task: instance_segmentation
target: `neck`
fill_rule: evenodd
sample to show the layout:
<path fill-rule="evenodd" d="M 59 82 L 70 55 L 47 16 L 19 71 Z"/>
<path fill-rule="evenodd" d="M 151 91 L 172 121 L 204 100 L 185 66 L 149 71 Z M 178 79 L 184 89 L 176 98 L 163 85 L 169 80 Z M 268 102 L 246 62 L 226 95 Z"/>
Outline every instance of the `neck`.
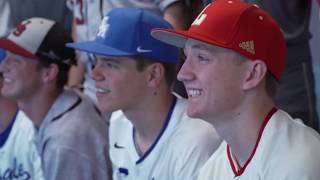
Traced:
<path fill-rule="evenodd" d="M 233 154 L 238 161 L 241 166 L 247 161 L 254 149 L 254 147 L 258 138 L 261 127 L 267 115 L 270 111 L 274 105 L 271 99 L 267 98 L 263 100 L 261 98 L 257 98 L 252 102 L 246 103 L 242 106 L 235 112 L 229 114 L 234 114 L 226 119 L 213 120 L 218 123 L 214 124 L 214 125 L 217 130 L 218 134 L 228 143 L 232 150 Z"/>
<path fill-rule="evenodd" d="M 143 103 L 134 111 L 128 112 L 124 112 L 127 117 L 133 124 L 135 128 L 135 140 L 138 147 L 141 153 L 145 153 L 150 147 L 153 143 L 157 137 L 166 120 L 166 118 L 170 110 L 173 100 L 173 96 L 170 92 L 164 95 L 158 94 L 147 101 Z"/>
<path fill-rule="evenodd" d="M 41 125 L 46 115 L 53 104 L 59 95 L 61 91 L 53 91 L 49 93 L 41 92 L 29 99 L 18 101 L 19 108 L 24 111 L 27 116 L 28 116 L 38 129 Z"/>
<path fill-rule="evenodd" d="M 13 119 L 14 116 L 17 110 L 17 105 L 13 101 L 0 97 L 0 133 L 2 133 L 7 127 Z"/>

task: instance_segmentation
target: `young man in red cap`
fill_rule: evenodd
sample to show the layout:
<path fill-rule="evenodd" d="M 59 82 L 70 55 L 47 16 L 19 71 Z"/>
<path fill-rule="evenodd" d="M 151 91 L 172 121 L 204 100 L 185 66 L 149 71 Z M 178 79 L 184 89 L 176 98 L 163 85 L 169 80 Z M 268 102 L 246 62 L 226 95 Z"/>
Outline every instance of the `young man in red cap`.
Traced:
<path fill-rule="evenodd" d="M 104 17 L 95 40 L 87 42 L 68 44 L 70 47 L 97 54 L 97 64 L 93 70 L 92 77 L 96 81 L 98 105 L 103 113 L 111 113 L 109 133 L 110 149 L 110 158 L 112 162 L 114 180 L 192 180 L 196 179 L 200 168 L 221 143 L 212 125 L 202 120 L 189 118 L 186 113 L 186 100 L 177 97 L 172 94 L 172 89 L 176 75 L 176 71 L 179 60 L 179 53 L 178 48 L 170 46 L 151 37 L 150 32 L 152 28 L 159 27 L 170 28 L 171 26 L 163 19 L 147 11 L 133 8 L 115 8 Z"/>
<path fill-rule="evenodd" d="M 317 180 L 320 176 L 320 157 L 316 155 L 320 148 L 320 136 L 312 129 L 304 125 L 298 120 L 293 119 L 285 112 L 275 107 L 272 98 L 275 93 L 276 87 L 285 66 L 286 50 L 285 40 L 278 26 L 270 16 L 258 7 L 236 0 L 216 0 L 215 2 L 207 6 L 193 23 L 188 31 L 175 31 L 167 29 L 154 29 L 152 35 L 156 38 L 167 43 L 183 48 L 187 58 L 178 75 L 178 79 L 184 82 L 188 93 L 188 116 L 201 118 L 213 124 L 224 141 L 203 167 L 198 178 L 200 180 L 214 179 L 223 180 L 239 179 L 254 180 L 283 180 L 287 179 L 306 180 Z"/>
<path fill-rule="evenodd" d="M 19 107 L 33 122 L 38 130 L 35 137 L 35 142 L 42 159 L 42 163 L 45 180 L 68 180 L 72 179 L 81 180 L 86 180 L 90 179 L 99 180 L 108 180 L 108 148 L 106 126 L 105 122 L 91 104 L 74 92 L 64 89 L 67 79 L 70 66 L 75 63 L 74 58 L 75 54 L 73 50 L 65 47 L 65 44 L 72 41 L 71 37 L 65 32 L 62 26 L 55 22 L 44 18 L 31 18 L 24 21 L 15 28 L 11 32 L 7 37 L 0 39 L 0 47 L 5 48 L 7 53 L 6 57 L 1 64 L 0 72 L 3 73 L 4 80 L 2 90 L 1 88 L 2 95 L 17 102 Z"/>

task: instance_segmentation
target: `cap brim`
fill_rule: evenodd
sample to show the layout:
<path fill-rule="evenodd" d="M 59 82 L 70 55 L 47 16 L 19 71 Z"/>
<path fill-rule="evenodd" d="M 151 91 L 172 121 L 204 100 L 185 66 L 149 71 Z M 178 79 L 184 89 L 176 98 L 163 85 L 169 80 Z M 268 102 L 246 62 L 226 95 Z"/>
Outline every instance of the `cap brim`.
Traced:
<path fill-rule="evenodd" d="M 187 33 L 187 31 L 182 31 L 169 29 L 161 28 L 154 28 L 156 29 L 152 29 L 151 34 L 152 37 L 163 42 L 180 48 L 184 48 L 185 44 L 189 37 L 189 36 Z"/>
<path fill-rule="evenodd" d="M 226 48 L 230 48 L 228 45 L 221 43 L 212 39 L 199 34 L 195 33 L 191 31 L 174 30 L 162 28 L 154 28 L 156 29 L 152 29 L 151 33 L 152 37 L 159 40 L 163 42 L 180 48 L 184 48 L 186 43 L 188 39 L 192 39 L 200 41 L 213 45 L 215 45 Z"/>
<path fill-rule="evenodd" d="M 0 48 L 6 49 L 7 50 L 15 54 L 16 54 L 29 58 L 33 58 L 33 59 L 37 58 L 37 57 L 28 51 L 23 48 L 12 41 L 8 39 L 4 38 L 1 38 L 0 41 Z"/>
<path fill-rule="evenodd" d="M 72 48 L 89 53 L 98 54 L 96 55 L 113 56 L 120 56 L 118 57 L 125 56 L 132 56 L 136 54 L 130 53 L 113 48 L 94 41 L 90 41 L 88 42 L 71 43 L 67 43 L 66 45 L 67 47 Z"/>

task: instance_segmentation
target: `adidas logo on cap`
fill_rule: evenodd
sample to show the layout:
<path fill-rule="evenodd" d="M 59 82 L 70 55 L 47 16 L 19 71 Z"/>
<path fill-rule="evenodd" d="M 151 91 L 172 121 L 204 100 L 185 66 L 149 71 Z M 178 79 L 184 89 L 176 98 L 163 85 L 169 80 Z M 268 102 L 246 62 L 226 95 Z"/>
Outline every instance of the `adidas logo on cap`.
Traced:
<path fill-rule="evenodd" d="M 239 44 L 239 48 L 240 47 L 250 53 L 254 55 L 255 54 L 255 50 L 254 41 L 252 40 L 250 41 L 246 41 Z"/>

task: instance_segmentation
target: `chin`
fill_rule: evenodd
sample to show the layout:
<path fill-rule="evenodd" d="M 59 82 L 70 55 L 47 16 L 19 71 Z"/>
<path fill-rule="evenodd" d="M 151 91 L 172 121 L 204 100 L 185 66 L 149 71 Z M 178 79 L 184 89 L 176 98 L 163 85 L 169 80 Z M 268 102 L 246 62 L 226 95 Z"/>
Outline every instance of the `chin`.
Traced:
<path fill-rule="evenodd" d="M 97 106 L 99 110 L 103 113 L 111 113 L 117 110 L 118 109 L 112 108 L 112 107 L 98 102 Z"/>
<path fill-rule="evenodd" d="M 12 91 L 11 93 L 6 91 L 2 91 L 1 93 L 2 97 L 4 97 L 8 99 L 14 100 L 18 100 L 15 98 L 15 94 L 12 94 Z"/>
<path fill-rule="evenodd" d="M 192 118 L 196 118 L 201 119 L 207 121 L 209 119 L 207 115 L 209 115 L 202 111 L 201 111 L 198 109 L 188 109 L 187 111 L 187 115 Z"/>
<path fill-rule="evenodd" d="M 187 113 L 188 116 L 194 118 L 199 118 L 200 115 L 199 112 L 194 109 L 192 109 L 188 108 Z"/>

